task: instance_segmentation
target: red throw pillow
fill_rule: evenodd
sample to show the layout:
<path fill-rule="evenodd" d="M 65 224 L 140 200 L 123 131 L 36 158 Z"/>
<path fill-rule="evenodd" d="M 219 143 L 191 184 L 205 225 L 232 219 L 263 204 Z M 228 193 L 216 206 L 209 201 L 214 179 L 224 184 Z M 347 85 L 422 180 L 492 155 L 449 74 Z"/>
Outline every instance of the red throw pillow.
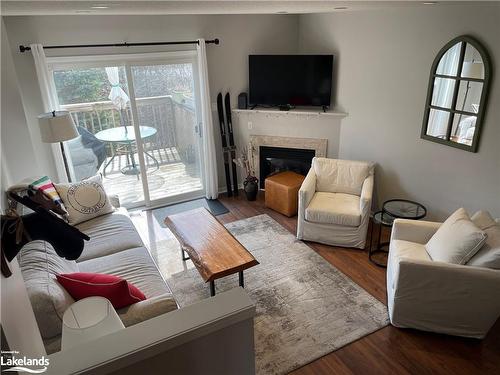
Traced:
<path fill-rule="evenodd" d="M 66 274 L 56 275 L 58 281 L 75 300 L 79 300 L 87 297 L 96 296 L 100 296 L 108 299 L 116 310 L 146 299 L 145 295 L 136 287 L 125 280 L 119 277 L 112 275 L 93 273 L 72 273 Z"/>

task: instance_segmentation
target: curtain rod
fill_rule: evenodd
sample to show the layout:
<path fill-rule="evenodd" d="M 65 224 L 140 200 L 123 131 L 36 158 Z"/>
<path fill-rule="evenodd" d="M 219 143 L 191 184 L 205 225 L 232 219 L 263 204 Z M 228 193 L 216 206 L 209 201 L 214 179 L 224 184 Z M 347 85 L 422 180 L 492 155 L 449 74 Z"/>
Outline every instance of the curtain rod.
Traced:
<path fill-rule="evenodd" d="M 132 43 L 126 43 L 128 42 L 121 43 L 99 44 L 68 45 L 64 45 L 44 46 L 43 49 L 54 49 L 77 48 L 83 48 L 106 47 L 122 47 L 145 46 L 168 45 L 196 44 L 198 44 L 197 40 L 193 41 L 188 41 L 166 42 L 154 42 Z M 204 41 L 207 44 L 213 44 L 217 45 L 220 43 L 218 38 L 213 39 Z M 21 45 L 19 47 L 20 52 L 30 51 L 32 47 Z"/>

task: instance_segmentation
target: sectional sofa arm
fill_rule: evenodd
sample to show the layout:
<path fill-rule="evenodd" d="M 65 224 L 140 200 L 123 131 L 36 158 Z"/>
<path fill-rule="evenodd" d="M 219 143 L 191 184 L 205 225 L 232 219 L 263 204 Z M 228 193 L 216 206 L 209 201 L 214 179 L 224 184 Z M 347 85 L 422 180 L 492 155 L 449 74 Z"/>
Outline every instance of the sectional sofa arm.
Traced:
<path fill-rule="evenodd" d="M 304 213 L 306 209 L 313 197 L 316 191 L 316 175 L 312 167 L 308 173 L 301 186 L 299 190 L 299 214 Z"/>
<path fill-rule="evenodd" d="M 396 219 L 393 224 L 391 238 L 393 240 L 402 240 L 424 244 L 428 242 L 441 225 L 442 223 L 428 221 L 400 219 Z"/>

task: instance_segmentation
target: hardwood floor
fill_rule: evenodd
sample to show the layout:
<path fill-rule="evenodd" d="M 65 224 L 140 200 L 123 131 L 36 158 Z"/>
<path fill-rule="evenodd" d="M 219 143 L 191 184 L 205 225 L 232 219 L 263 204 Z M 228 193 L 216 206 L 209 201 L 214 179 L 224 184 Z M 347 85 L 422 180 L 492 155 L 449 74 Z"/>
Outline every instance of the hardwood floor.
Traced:
<path fill-rule="evenodd" d="M 406 329 L 400 329 L 390 326 L 384 328 L 323 357 L 292 372 L 293 375 L 321 374 L 494 374 L 500 374 L 500 318 L 484 340 L 467 339 Z M 382 302 L 386 304 L 385 270 L 369 262 L 366 251 L 336 247 L 307 242 L 310 247 L 338 269 Z M 229 198 L 221 195 L 220 199 L 230 212 L 217 217 L 221 222 L 226 223 L 266 213 L 295 235 L 296 217 L 288 218 L 272 210 L 265 208 L 262 195 L 254 202 L 248 202 L 241 192 L 238 198 Z M 162 232 L 148 224 L 148 243 L 156 240 L 157 234 L 151 232 Z M 151 212 L 145 211 L 139 215 L 150 224 L 153 222 Z M 145 229 L 144 221 L 141 227 Z"/>

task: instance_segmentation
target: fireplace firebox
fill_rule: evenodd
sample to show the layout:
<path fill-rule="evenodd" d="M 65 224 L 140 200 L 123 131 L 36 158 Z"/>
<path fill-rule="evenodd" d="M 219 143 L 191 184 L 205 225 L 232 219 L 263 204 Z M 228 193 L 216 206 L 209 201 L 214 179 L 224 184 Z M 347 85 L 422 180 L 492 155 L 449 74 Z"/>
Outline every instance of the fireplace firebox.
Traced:
<path fill-rule="evenodd" d="M 265 185 L 265 178 L 274 174 L 285 171 L 292 171 L 303 175 L 307 174 L 311 166 L 312 160 L 315 155 L 315 150 L 308 149 L 288 148 L 263 146 L 259 146 L 259 153 L 260 181 L 260 188 L 263 189 Z"/>

